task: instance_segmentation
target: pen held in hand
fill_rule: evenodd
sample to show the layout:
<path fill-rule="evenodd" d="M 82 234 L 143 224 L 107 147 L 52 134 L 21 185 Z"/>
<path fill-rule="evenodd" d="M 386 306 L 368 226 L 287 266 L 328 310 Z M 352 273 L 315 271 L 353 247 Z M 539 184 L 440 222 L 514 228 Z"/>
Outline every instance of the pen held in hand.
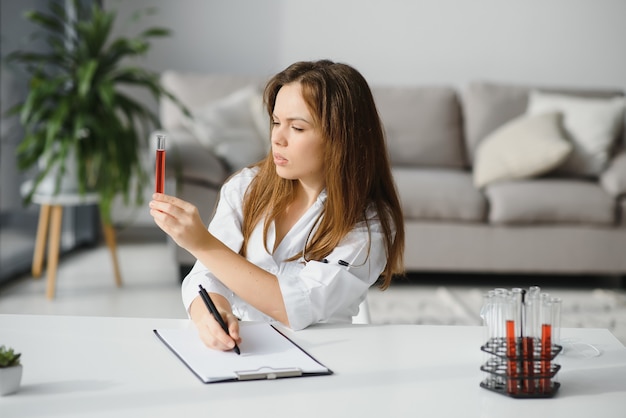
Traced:
<path fill-rule="evenodd" d="M 222 317 L 217 310 L 214 304 L 209 295 L 203 287 L 202 285 L 199 285 L 199 293 L 209 311 L 216 320 L 220 325 L 223 330 L 230 336 L 227 325 L 224 321 Z M 240 356 L 240 350 L 236 343 L 232 349 Z"/>

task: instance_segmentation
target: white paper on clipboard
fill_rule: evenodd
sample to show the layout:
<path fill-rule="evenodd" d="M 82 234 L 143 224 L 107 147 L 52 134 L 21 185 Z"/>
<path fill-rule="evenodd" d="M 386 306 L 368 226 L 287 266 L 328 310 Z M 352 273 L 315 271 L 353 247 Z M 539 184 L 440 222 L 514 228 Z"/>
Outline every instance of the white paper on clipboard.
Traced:
<path fill-rule="evenodd" d="M 332 374 L 332 371 L 320 363 L 270 324 L 254 322 L 240 322 L 240 333 L 243 341 L 239 346 L 242 355 L 238 355 L 233 351 L 224 351 L 213 350 L 205 346 L 199 337 L 195 328 L 177 329 L 157 329 L 153 331 L 165 345 L 204 383 L 230 381 L 292 377 Z"/>

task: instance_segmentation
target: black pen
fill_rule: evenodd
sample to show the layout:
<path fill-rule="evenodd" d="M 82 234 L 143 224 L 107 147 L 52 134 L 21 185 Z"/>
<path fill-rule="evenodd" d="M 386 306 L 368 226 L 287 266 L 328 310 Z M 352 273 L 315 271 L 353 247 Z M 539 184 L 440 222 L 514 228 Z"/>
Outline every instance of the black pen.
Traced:
<path fill-rule="evenodd" d="M 228 329 L 227 325 L 224 321 L 222 317 L 217 310 L 214 304 L 209 295 L 203 287 L 202 285 L 199 285 L 199 293 L 203 300 L 209 311 L 227 334 L 230 335 Z M 233 350 L 240 356 L 240 350 L 235 342 Z"/>

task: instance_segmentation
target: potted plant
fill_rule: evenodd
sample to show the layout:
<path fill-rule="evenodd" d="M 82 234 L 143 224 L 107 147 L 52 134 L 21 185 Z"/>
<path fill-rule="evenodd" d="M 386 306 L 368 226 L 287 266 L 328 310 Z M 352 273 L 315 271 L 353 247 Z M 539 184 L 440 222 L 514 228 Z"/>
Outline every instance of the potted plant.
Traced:
<path fill-rule="evenodd" d="M 51 0 L 48 13 L 37 11 L 27 11 L 24 17 L 40 28 L 52 50 L 48 53 L 17 51 L 7 57 L 8 61 L 22 66 L 30 76 L 29 91 L 25 100 L 9 111 L 18 115 L 26 133 L 17 150 L 18 167 L 24 171 L 38 165 L 40 170 L 33 182 L 33 187 L 24 200 L 28 203 L 44 179 L 54 176 L 54 194 L 58 193 L 64 173 L 72 173 L 79 193 L 98 192 L 101 218 L 106 225 L 111 224 L 111 205 L 116 195 L 122 195 L 126 204 L 132 202 L 139 206 L 143 201 L 142 191 L 150 180 L 142 163 L 150 133 L 160 123 L 153 111 L 133 97 L 136 92 L 148 91 L 157 102 L 163 95 L 180 104 L 178 100 L 160 86 L 158 74 L 132 64 L 132 58 L 145 54 L 149 50 L 151 38 L 169 36 L 170 30 L 163 28 L 149 28 L 134 38 L 110 39 L 116 13 L 103 10 L 96 2 L 89 8 L 79 0 L 70 1 L 71 12 L 58 3 Z M 185 114 L 190 113 L 181 105 Z"/>
<path fill-rule="evenodd" d="M 2 396 L 14 393 L 19 389 L 22 375 L 22 366 L 20 362 L 21 353 L 15 353 L 12 348 L 6 348 L 3 344 L 0 348 L 0 396 Z"/>

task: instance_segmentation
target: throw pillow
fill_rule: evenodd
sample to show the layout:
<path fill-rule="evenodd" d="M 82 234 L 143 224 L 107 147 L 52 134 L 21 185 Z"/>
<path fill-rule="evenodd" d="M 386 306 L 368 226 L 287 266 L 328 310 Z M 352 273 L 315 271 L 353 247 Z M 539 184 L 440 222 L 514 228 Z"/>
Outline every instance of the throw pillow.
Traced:
<path fill-rule="evenodd" d="M 255 127 L 261 138 L 268 138 L 270 130 L 270 120 L 261 94 L 257 94 L 251 99 L 250 104 L 251 112 L 253 119 Z M 268 152 L 271 148 L 270 141 L 264 140 L 264 143 Z"/>
<path fill-rule="evenodd" d="M 603 171 L 609 159 L 611 150 L 621 129 L 624 118 L 624 111 L 626 107 L 626 100 L 622 97 L 616 97 L 608 99 L 578 97 L 532 91 L 529 96 L 527 114 L 534 115 L 551 111 L 558 111 L 563 113 L 563 124 L 566 135 L 573 145 L 573 152 L 565 163 L 560 167 L 558 171 L 565 174 L 592 176 L 597 176 Z"/>
<path fill-rule="evenodd" d="M 531 116 L 521 116 L 510 121 L 496 130 L 481 142 L 477 150 L 473 172 L 475 187 L 482 187 L 497 181 L 523 179 L 541 175 L 555 168 L 565 160 L 572 150 L 572 145 L 562 136 L 560 124 L 561 115 L 555 112 Z"/>
<path fill-rule="evenodd" d="M 613 159 L 607 169 L 600 177 L 600 182 L 603 188 L 611 195 L 615 197 L 626 195 L 626 152 L 623 151 Z"/>
<path fill-rule="evenodd" d="M 258 104 L 260 93 L 253 85 L 234 92 L 220 100 L 209 103 L 199 108 L 192 110 L 192 118 L 186 118 L 185 127 L 191 131 L 203 145 L 225 161 L 233 171 L 242 168 L 263 158 L 269 148 L 269 140 L 267 132 L 263 135 L 259 132 L 253 111 Z"/>

